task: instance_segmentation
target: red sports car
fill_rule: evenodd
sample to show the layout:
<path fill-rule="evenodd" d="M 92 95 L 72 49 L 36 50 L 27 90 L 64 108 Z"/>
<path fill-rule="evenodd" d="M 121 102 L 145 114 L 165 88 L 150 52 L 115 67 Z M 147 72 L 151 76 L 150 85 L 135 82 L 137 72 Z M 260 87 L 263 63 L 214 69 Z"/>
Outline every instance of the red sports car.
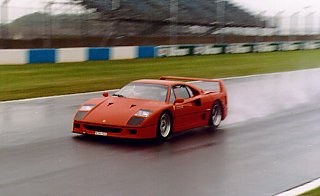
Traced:
<path fill-rule="evenodd" d="M 131 82 L 110 97 L 107 92 L 103 93 L 104 97 L 91 99 L 84 103 L 78 110 L 74 118 L 73 133 L 124 138 L 144 139 L 149 138 L 156 138 L 161 141 L 168 138 L 170 134 L 208 125 L 213 127 L 213 129 L 217 128 L 227 115 L 227 95 L 225 87 L 221 80 L 194 78 L 168 76 L 164 76 L 157 80 L 139 80 Z M 200 82 L 187 83 L 181 81 L 201 81 L 210 85 L 204 88 L 198 88 Z M 211 87 L 217 86 L 216 90 L 210 90 Z"/>

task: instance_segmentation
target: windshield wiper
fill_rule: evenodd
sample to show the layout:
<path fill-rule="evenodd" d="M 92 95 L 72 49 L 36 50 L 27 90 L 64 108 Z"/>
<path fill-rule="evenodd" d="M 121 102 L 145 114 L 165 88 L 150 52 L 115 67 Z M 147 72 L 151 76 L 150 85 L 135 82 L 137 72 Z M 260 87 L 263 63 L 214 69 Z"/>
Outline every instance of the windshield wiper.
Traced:
<path fill-rule="evenodd" d="M 125 97 L 123 95 L 115 93 L 116 94 L 111 95 L 113 96 L 122 97 Z"/>

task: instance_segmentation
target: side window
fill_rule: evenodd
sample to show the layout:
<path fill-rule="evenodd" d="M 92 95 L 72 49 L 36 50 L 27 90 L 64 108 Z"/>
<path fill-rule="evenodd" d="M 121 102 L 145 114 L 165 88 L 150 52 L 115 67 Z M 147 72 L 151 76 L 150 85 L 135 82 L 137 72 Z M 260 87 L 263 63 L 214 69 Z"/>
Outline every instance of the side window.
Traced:
<path fill-rule="evenodd" d="M 170 103 L 174 103 L 175 99 L 176 99 L 173 91 L 173 88 L 171 88 L 170 99 Z"/>
<path fill-rule="evenodd" d="M 181 85 L 179 85 L 174 87 L 173 86 L 173 90 L 176 98 L 180 98 L 185 99 L 191 98 L 190 97 L 189 93 L 186 87 Z"/>

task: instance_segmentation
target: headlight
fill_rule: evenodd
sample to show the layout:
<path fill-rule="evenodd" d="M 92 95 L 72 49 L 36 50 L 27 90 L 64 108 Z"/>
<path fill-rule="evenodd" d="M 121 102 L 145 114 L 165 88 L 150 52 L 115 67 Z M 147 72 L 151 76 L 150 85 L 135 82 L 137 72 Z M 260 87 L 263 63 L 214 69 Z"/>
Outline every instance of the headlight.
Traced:
<path fill-rule="evenodd" d="M 80 111 L 87 112 L 91 110 L 96 106 L 92 104 L 90 105 L 84 105 L 78 110 Z"/>
<path fill-rule="evenodd" d="M 80 121 L 81 120 L 85 117 L 88 112 L 82 111 L 78 111 L 75 116 L 74 120 Z"/>
<path fill-rule="evenodd" d="M 146 118 L 152 114 L 152 111 L 148 110 L 138 110 L 140 111 L 136 112 L 134 116 L 139 117 L 141 117 Z"/>

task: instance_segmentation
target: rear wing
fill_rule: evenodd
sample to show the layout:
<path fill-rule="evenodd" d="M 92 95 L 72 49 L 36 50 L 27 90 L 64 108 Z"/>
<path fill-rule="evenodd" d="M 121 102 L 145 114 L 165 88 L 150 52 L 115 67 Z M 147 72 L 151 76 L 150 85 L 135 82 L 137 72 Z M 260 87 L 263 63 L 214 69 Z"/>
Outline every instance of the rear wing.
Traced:
<path fill-rule="evenodd" d="M 224 92 L 226 91 L 222 80 L 218 79 L 213 79 L 197 78 L 186 77 L 170 76 L 162 76 L 161 75 L 160 80 L 174 80 L 191 81 L 198 81 L 209 82 L 213 82 L 218 83 L 220 88 L 220 92 Z"/>

